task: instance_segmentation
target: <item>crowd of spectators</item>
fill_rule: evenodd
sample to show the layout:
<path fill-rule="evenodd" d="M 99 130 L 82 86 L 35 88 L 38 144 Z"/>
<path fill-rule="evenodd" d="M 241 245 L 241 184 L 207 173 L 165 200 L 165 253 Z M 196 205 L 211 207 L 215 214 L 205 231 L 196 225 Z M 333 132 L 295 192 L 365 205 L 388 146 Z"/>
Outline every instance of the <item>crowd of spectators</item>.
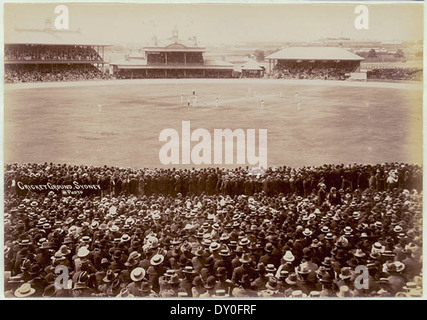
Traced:
<path fill-rule="evenodd" d="M 367 72 L 367 76 L 368 80 L 394 80 L 415 81 L 422 81 L 423 77 L 423 70 L 416 68 L 389 68 L 387 69 L 374 69 Z"/>
<path fill-rule="evenodd" d="M 44 65 L 5 65 L 5 83 L 43 82 L 66 81 L 100 80 L 103 79 L 111 79 L 112 77 L 109 73 L 104 73 L 94 66 L 87 64 L 73 64 L 71 65 L 65 64 L 63 65 L 48 66 Z"/>
<path fill-rule="evenodd" d="M 152 54 L 147 54 L 147 64 L 165 64 L 166 62 L 166 58 L 165 53 L 150 53 Z"/>
<path fill-rule="evenodd" d="M 234 78 L 232 70 L 206 70 L 198 69 L 200 70 L 190 69 L 186 70 L 180 69 L 176 70 L 170 69 L 166 71 L 165 69 L 142 69 L 138 70 L 121 70 L 117 75 L 118 78 L 123 79 L 133 79 L 156 78 L 215 78 Z"/>
<path fill-rule="evenodd" d="M 189 64 L 202 64 L 204 63 L 203 54 L 200 52 L 190 52 L 186 54 L 186 62 Z"/>
<path fill-rule="evenodd" d="M 274 67 L 272 71 L 265 77 L 276 79 L 309 79 L 332 80 L 346 80 L 349 73 L 354 71 L 357 66 L 355 62 L 317 62 L 313 61 L 289 62 L 283 63 L 279 61 Z"/>
<path fill-rule="evenodd" d="M 9 164 L 5 165 L 4 220 L 6 297 L 308 297 L 417 297 L 422 293 L 422 168 L 417 165 L 390 163 L 374 165 L 329 165 L 299 168 L 281 167 L 264 170 L 211 168 L 193 169 L 141 169 L 45 164 Z M 55 286 L 59 270 L 67 270 L 68 279 Z M 83 194 L 69 194 L 77 190 L 84 190 Z M 364 266 L 361 275 L 357 266 Z"/>
<path fill-rule="evenodd" d="M 264 75 L 265 78 L 278 79 L 310 79 L 333 80 L 346 80 L 357 67 L 357 62 L 351 61 L 289 61 L 285 62 L 279 61 L 270 73 Z M 22 45 L 6 45 L 5 50 L 5 61 L 9 63 L 15 61 L 103 61 L 100 56 L 93 47 L 87 46 Z M 5 64 L 5 83 L 24 82 L 67 81 L 97 79 L 110 79 L 109 75 L 99 72 L 96 68 L 86 64 L 81 66 L 64 66 L 57 71 L 44 71 L 31 65 Z M 175 70 L 166 75 L 164 70 L 150 70 L 148 75 L 144 70 L 123 72 L 117 78 L 230 78 L 237 77 L 230 71 L 226 71 L 208 70 L 187 70 L 185 75 L 183 70 Z M 387 69 L 374 69 L 367 72 L 368 80 L 422 81 L 422 69 L 414 68 L 389 68 Z M 187 52 L 185 60 L 183 52 L 169 53 L 166 60 L 166 53 L 162 52 L 157 54 L 147 54 L 147 64 L 166 64 L 167 60 L 169 64 L 182 64 L 186 63 L 191 65 L 204 63 L 202 52 Z M 244 77 L 259 77 L 249 74 Z"/>
<path fill-rule="evenodd" d="M 202 52 L 188 52 L 184 54 L 183 52 L 167 52 L 167 58 L 165 52 L 154 53 L 150 52 L 147 55 L 147 64 L 182 64 L 182 65 L 186 64 L 190 65 L 197 64 L 203 64 L 204 62 L 203 56 Z"/>
<path fill-rule="evenodd" d="M 20 60 L 31 61 L 61 60 L 70 61 L 101 61 L 102 59 L 94 48 L 87 46 L 73 46 L 71 45 L 67 46 L 45 45 L 10 45 L 5 47 L 5 61 L 22 61 Z"/>

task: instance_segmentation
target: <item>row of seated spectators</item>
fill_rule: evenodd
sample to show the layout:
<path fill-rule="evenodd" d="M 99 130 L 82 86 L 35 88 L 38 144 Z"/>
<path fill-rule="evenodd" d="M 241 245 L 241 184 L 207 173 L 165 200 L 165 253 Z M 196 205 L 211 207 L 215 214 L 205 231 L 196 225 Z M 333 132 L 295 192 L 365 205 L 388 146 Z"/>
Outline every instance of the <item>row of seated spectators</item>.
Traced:
<path fill-rule="evenodd" d="M 97 80 L 104 79 L 108 79 L 112 78 L 109 74 L 105 74 L 94 66 L 86 64 L 80 64 L 76 65 L 63 65 L 47 66 L 43 65 L 39 66 L 29 65 L 5 65 L 5 83 L 41 82 L 66 81 Z"/>
<path fill-rule="evenodd" d="M 333 80 L 346 80 L 347 78 L 346 74 L 352 72 L 357 66 L 357 62 L 316 62 L 304 61 L 302 62 L 278 62 L 275 66 L 272 71 L 267 77 L 275 79 L 310 79 Z"/>
<path fill-rule="evenodd" d="M 167 70 L 167 73 L 164 69 L 156 70 L 151 69 L 149 70 L 134 70 L 132 71 L 128 70 L 119 72 L 118 78 L 123 79 L 130 79 L 153 78 L 233 78 L 232 70 L 228 71 L 206 70 L 207 71 L 199 70 L 186 70 L 186 72 L 183 70 Z"/>
<path fill-rule="evenodd" d="M 400 68 L 389 68 L 387 69 L 374 69 L 367 72 L 368 79 L 379 80 L 397 80 L 418 81 L 422 81 L 423 77 L 423 69 L 413 68 L 404 69 Z"/>
<path fill-rule="evenodd" d="M 191 52 L 185 54 L 181 52 L 175 52 L 173 53 L 168 53 L 166 59 L 166 53 L 157 53 L 159 54 L 149 53 L 147 55 L 147 64 L 167 64 L 182 64 L 204 64 L 203 56 L 201 52 Z"/>
<path fill-rule="evenodd" d="M 29 61 L 50 60 L 95 61 L 101 61 L 102 59 L 98 53 L 92 47 L 86 46 L 62 46 L 40 45 L 14 45 L 14 46 L 5 46 L 5 60 L 14 61 L 19 61 L 24 60 Z"/>
<path fill-rule="evenodd" d="M 154 54 L 150 53 L 152 54 L 147 54 L 147 64 L 165 64 L 166 62 L 166 58 L 164 53 Z"/>
<path fill-rule="evenodd" d="M 202 53 L 197 53 L 198 52 L 194 53 L 187 53 L 186 55 L 186 59 L 187 63 L 192 64 L 203 64 L 204 61 Z"/>

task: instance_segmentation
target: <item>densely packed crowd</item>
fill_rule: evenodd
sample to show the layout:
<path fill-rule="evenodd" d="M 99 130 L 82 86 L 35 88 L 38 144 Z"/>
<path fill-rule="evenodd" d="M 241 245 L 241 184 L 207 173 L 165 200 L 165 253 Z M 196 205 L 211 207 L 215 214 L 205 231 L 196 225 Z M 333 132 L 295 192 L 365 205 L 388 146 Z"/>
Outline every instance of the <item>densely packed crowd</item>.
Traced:
<path fill-rule="evenodd" d="M 197 64 L 204 64 L 203 53 L 201 52 L 186 52 L 185 54 L 182 52 L 168 52 L 167 57 L 165 52 L 161 52 L 157 53 L 149 52 L 147 55 L 147 63 L 150 64 L 190 64 L 188 65 Z"/>
<path fill-rule="evenodd" d="M 75 64 L 71 65 L 56 65 L 54 69 L 45 69 L 50 66 L 41 66 L 37 69 L 34 65 L 5 65 L 5 83 L 39 82 L 70 81 L 96 80 L 113 78 L 108 73 L 104 73 L 94 66 L 85 64 Z"/>
<path fill-rule="evenodd" d="M 423 70 L 416 68 L 390 68 L 388 69 L 374 69 L 367 72 L 367 78 L 374 80 L 396 80 L 417 81 L 422 81 L 423 77 Z"/>
<path fill-rule="evenodd" d="M 186 54 L 186 62 L 190 64 L 203 64 L 204 62 L 203 53 L 199 52 L 190 52 Z"/>
<path fill-rule="evenodd" d="M 233 78 L 234 76 L 231 70 L 196 70 L 192 69 L 186 70 L 181 69 L 175 70 L 167 70 L 167 72 L 163 69 L 150 69 L 146 70 L 142 69 L 140 70 L 120 70 L 117 76 L 120 79 L 132 79 L 155 78 Z"/>
<path fill-rule="evenodd" d="M 278 297 L 413 297 L 421 295 L 422 259 L 422 168 L 416 165 L 393 163 L 373 165 L 326 165 L 319 167 L 290 168 L 284 167 L 262 170 L 209 168 L 201 169 L 133 169 L 127 168 L 44 164 L 9 164 L 5 166 L 4 226 L 5 242 L 6 297 Z M 365 266 L 364 273 L 358 274 L 358 266 Z M 85 189 L 81 195 L 67 193 Z"/>
<path fill-rule="evenodd" d="M 277 63 L 272 70 L 266 77 L 276 79 L 309 79 L 332 80 L 345 80 L 349 77 L 345 75 L 351 72 L 356 68 L 356 64 L 351 62 L 342 62 L 338 63 L 334 62 L 314 62 L 305 61 L 297 63 L 290 62 L 288 63 Z"/>
<path fill-rule="evenodd" d="M 28 61 L 47 60 L 55 60 L 80 61 L 84 60 L 89 61 L 101 61 L 102 59 L 94 48 L 87 46 L 72 46 L 36 45 L 16 45 L 12 46 L 5 46 L 5 61 L 17 61 L 24 60 Z"/>

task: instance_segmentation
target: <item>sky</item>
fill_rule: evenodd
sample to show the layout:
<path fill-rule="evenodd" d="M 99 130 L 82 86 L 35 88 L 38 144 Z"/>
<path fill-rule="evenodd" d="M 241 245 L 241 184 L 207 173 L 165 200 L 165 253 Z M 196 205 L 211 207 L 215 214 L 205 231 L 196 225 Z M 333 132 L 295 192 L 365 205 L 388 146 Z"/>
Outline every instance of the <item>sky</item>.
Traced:
<path fill-rule="evenodd" d="M 357 30 L 354 25 L 354 21 L 357 16 L 354 11 L 357 4 L 226 4 L 130 4 L 68 3 L 70 29 L 79 29 L 88 36 L 115 44 L 147 44 L 155 35 L 160 39 L 170 38 L 173 27 L 178 27 L 180 38 L 196 36 L 200 43 L 207 45 L 216 45 L 263 41 L 273 42 L 311 41 L 329 37 L 348 37 L 355 40 L 406 41 L 417 41 L 423 38 L 422 30 L 423 10 L 421 3 L 389 4 L 366 4 L 369 10 L 369 30 Z M 5 32 L 15 27 L 22 28 L 43 28 L 45 19 L 50 18 L 53 22 L 56 16 L 54 9 L 60 3 L 16 4 L 6 3 L 4 8 L 5 24 Z"/>

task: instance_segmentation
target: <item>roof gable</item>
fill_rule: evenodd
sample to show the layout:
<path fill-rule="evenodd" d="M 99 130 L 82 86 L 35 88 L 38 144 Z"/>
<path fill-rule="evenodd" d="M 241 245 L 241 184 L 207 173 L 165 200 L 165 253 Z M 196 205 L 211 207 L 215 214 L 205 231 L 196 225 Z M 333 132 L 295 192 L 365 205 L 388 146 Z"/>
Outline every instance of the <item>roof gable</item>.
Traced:
<path fill-rule="evenodd" d="M 184 45 L 180 43 L 176 42 L 172 43 L 166 46 L 165 48 L 172 49 L 184 49 L 188 48 Z"/>

